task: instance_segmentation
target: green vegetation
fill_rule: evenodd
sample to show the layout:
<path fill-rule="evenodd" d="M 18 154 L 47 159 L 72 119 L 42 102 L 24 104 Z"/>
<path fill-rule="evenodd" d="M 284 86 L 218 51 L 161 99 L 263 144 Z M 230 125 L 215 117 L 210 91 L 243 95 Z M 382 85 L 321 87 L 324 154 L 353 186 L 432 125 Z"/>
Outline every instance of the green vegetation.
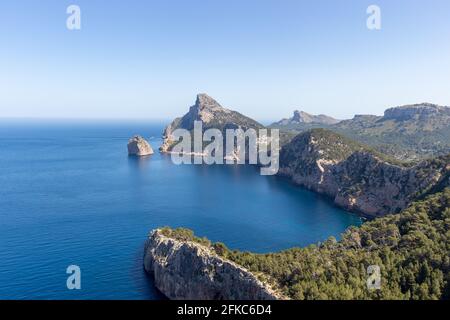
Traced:
<path fill-rule="evenodd" d="M 383 153 L 388 154 L 400 160 L 421 160 L 446 154 L 450 152 L 450 108 L 427 104 L 421 104 L 387 110 L 385 116 L 360 115 L 350 120 L 345 120 L 336 124 L 302 123 L 283 125 L 274 124 L 270 127 L 278 128 L 287 132 L 303 132 L 315 128 L 325 128 L 370 146 Z"/>
<path fill-rule="evenodd" d="M 173 229 L 169 227 L 164 227 L 159 229 L 162 234 L 167 237 L 181 241 L 189 241 L 198 243 L 205 246 L 211 246 L 211 242 L 206 238 L 205 237 L 201 238 L 195 236 L 192 230 L 185 228 L 181 228 Z"/>
<path fill-rule="evenodd" d="M 345 136 L 327 129 L 321 128 L 315 128 L 299 134 L 284 145 L 280 154 L 280 163 L 282 164 L 292 160 L 297 161 L 301 158 L 301 168 L 306 163 L 312 163 L 315 167 L 315 163 L 318 158 L 341 161 L 346 159 L 355 152 L 360 152 L 369 153 L 375 156 L 381 160 L 390 164 L 405 167 L 410 167 L 417 163 L 411 162 L 401 161 L 390 156 L 382 153 L 371 147 L 351 139 Z M 307 152 L 310 153 L 309 149 L 311 144 L 310 141 L 314 141 L 314 143 L 320 151 L 316 151 L 315 157 L 308 156 L 302 158 L 302 154 Z"/>
<path fill-rule="evenodd" d="M 257 254 L 230 250 L 221 243 L 210 245 L 218 254 L 245 267 L 256 274 L 261 275 L 293 299 L 450 299 L 450 230 L 450 189 L 446 188 L 443 192 L 432 195 L 421 201 L 416 202 L 400 214 L 392 215 L 370 221 L 358 228 L 352 227 L 343 234 L 341 242 L 331 238 L 323 243 L 305 248 L 295 248 L 277 253 Z M 368 278 L 367 269 L 371 265 L 378 265 L 381 269 L 381 290 L 368 290 L 366 283 Z M 182 229 L 181 236 L 192 240 L 193 234 Z M 171 231 L 177 234 L 181 231 Z"/>

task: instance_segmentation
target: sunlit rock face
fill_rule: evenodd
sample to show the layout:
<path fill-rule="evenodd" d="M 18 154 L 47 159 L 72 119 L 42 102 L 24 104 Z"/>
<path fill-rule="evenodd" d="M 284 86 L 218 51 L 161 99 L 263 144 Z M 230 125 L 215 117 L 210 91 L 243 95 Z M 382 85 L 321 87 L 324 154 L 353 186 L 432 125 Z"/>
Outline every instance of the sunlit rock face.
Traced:
<path fill-rule="evenodd" d="M 269 286 L 258 280 L 256 276 L 244 268 L 219 256 L 209 247 L 193 241 L 182 241 L 165 236 L 160 230 L 154 230 L 147 241 L 144 254 L 144 266 L 146 271 L 154 276 L 156 286 L 167 298 L 175 300 L 266 300 L 285 299 L 282 295 L 276 292 Z"/>
<path fill-rule="evenodd" d="M 173 146 L 174 142 L 173 132 L 177 129 L 185 129 L 189 131 L 194 130 L 194 123 L 197 121 L 201 121 L 203 130 L 212 129 L 217 129 L 224 133 L 226 129 L 235 129 L 239 128 L 245 131 L 250 128 L 255 129 L 260 129 L 265 128 L 260 123 L 237 112 L 223 107 L 214 99 L 208 95 L 203 93 L 204 94 L 198 94 L 194 105 L 190 107 L 188 112 L 184 116 L 174 119 L 165 129 L 163 133 L 163 143 L 160 148 L 160 152 L 170 152 Z"/>
<path fill-rule="evenodd" d="M 136 135 L 128 141 L 128 154 L 132 156 L 147 156 L 153 154 L 154 152 L 151 146 L 145 139 L 140 136 Z"/>
<path fill-rule="evenodd" d="M 291 178 L 294 182 L 307 188 L 326 195 L 332 198 L 336 204 L 346 209 L 364 214 L 368 216 L 375 217 L 399 212 L 433 188 L 441 188 L 448 184 L 450 155 L 424 161 L 417 164 L 406 166 L 375 151 L 365 146 L 325 129 L 316 129 L 300 134 L 282 148 L 280 155 L 280 174 Z"/>

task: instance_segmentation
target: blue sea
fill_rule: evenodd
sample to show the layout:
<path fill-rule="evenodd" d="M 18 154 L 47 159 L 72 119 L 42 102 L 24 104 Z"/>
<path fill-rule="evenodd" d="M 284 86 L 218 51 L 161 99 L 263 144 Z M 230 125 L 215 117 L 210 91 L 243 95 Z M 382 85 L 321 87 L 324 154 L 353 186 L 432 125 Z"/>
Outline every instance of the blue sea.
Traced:
<path fill-rule="evenodd" d="M 155 288 L 151 277 L 144 272 L 142 265 L 144 243 L 150 230 L 160 226 L 189 227 L 199 235 L 223 242 L 230 248 L 264 253 L 310 244 L 325 240 L 330 236 L 339 236 L 348 226 L 361 224 L 360 218 L 336 207 L 326 198 L 293 185 L 284 178 L 261 176 L 258 169 L 250 166 L 174 165 L 168 155 L 155 154 L 147 158 L 139 159 L 127 156 L 127 140 L 136 133 L 148 138 L 155 151 L 159 147 L 164 123 L 147 122 L 0 120 L 0 299 L 160 299 L 164 298 Z M 78 265 L 81 269 L 81 290 L 68 290 L 66 268 L 70 265 Z"/>

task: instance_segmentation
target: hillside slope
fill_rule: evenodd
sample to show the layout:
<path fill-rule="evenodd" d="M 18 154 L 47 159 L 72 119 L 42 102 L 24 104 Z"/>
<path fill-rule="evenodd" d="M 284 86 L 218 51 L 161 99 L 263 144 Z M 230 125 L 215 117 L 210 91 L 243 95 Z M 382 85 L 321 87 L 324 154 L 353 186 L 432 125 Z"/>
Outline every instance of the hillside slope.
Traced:
<path fill-rule="evenodd" d="M 358 115 L 349 120 L 345 120 L 335 124 L 313 123 L 291 123 L 273 126 L 283 130 L 301 132 L 314 128 L 326 128 L 373 147 L 379 151 L 390 155 L 401 160 L 415 160 L 444 155 L 450 153 L 450 108 L 428 103 L 417 104 L 387 109 L 383 116 L 363 115 Z"/>
<path fill-rule="evenodd" d="M 447 185 L 450 168 L 450 155 L 431 160 L 427 160 L 415 165 L 409 166 L 389 158 L 361 144 L 326 129 L 314 129 L 298 135 L 280 150 L 280 174 L 289 177 L 294 182 L 312 190 L 326 195 L 332 198 L 336 204 L 349 210 L 359 212 L 369 216 L 380 216 L 401 211 L 414 201 L 437 185 Z"/>
<path fill-rule="evenodd" d="M 256 273 L 261 272 L 271 279 L 275 279 L 274 284 L 282 288 L 284 293 L 294 299 L 450 299 L 450 258 L 449 254 L 450 232 L 450 189 L 446 189 L 441 193 L 434 194 L 423 201 L 415 202 L 401 213 L 376 219 L 360 226 L 351 228 L 343 234 L 341 241 L 337 242 L 332 238 L 324 243 L 314 246 L 287 250 L 279 253 L 261 255 L 221 249 L 224 256 Z M 377 265 L 381 272 L 381 290 L 368 290 L 367 285 L 368 276 L 367 267 Z"/>

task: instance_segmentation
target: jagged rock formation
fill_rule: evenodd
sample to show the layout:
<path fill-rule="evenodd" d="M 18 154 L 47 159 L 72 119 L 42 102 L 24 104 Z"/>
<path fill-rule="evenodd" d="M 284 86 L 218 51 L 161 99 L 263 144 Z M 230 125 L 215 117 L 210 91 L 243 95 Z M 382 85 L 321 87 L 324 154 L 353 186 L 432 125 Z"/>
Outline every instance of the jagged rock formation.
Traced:
<path fill-rule="evenodd" d="M 201 121 L 203 125 L 203 131 L 212 128 L 221 130 L 223 133 L 225 129 L 235 129 L 240 128 L 244 130 L 244 131 L 250 128 L 257 129 L 263 128 L 263 126 L 254 120 L 247 117 L 235 111 L 230 110 L 221 106 L 218 102 L 206 94 L 199 94 L 194 105 L 190 107 L 189 112 L 180 118 L 176 118 L 173 122 L 166 127 L 163 133 L 163 143 L 159 150 L 162 152 L 170 152 L 174 142 L 173 131 L 179 128 L 185 129 L 191 131 L 194 127 L 194 121 Z"/>
<path fill-rule="evenodd" d="M 274 127 L 301 132 L 314 128 L 326 128 L 373 147 L 379 151 L 393 156 L 401 160 L 418 160 L 450 153 L 450 108 L 428 103 L 423 103 L 392 108 L 386 110 L 384 116 L 362 115 L 356 115 L 353 119 L 345 120 L 335 124 L 305 123 L 298 123 L 278 124 Z"/>
<path fill-rule="evenodd" d="M 263 284 L 257 277 L 244 268 L 217 255 L 212 248 L 198 242 L 178 239 L 164 235 L 160 228 L 152 232 L 145 246 L 144 259 L 144 267 L 146 271 L 154 275 L 156 287 L 170 299 L 189 300 L 271 300 L 283 298 L 282 294 L 278 294 L 267 285 Z"/>
<path fill-rule="evenodd" d="M 137 135 L 133 137 L 128 141 L 128 154 L 134 156 L 145 156 L 153 154 L 154 152 L 151 146 L 150 145 L 143 137 Z"/>
<path fill-rule="evenodd" d="M 322 115 L 314 115 L 307 113 L 303 111 L 295 110 L 293 115 L 294 116 L 288 119 L 283 119 L 280 121 L 273 124 L 272 126 L 287 126 L 305 124 L 320 124 L 331 125 L 340 122 L 340 120 L 335 119 L 329 116 L 321 114 Z"/>
<path fill-rule="evenodd" d="M 435 159 L 425 161 L 413 166 L 405 166 L 382 155 L 361 144 L 352 141 L 340 135 L 325 129 L 313 129 L 297 136 L 289 143 L 283 147 L 280 153 L 280 174 L 290 177 L 295 183 L 331 197 L 336 204 L 349 210 L 359 212 L 369 216 L 382 216 L 387 214 L 399 212 L 405 208 L 413 201 L 434 187 L 448 180 L 450 165 L 450 155 Z"/>

